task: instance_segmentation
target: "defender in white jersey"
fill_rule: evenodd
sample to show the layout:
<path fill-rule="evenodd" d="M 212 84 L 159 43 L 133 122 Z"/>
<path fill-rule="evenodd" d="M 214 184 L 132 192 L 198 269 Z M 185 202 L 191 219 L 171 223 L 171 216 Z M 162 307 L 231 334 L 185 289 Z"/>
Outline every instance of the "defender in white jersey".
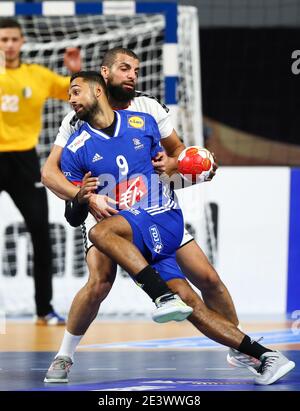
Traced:
<path fill-rule="evenodd" d="M 192 237 L 188 237 L 176 253 L 177 262 L 186 276 L 201 292 L 204 303 L 199 299 L 197 307 L 194 311 L 197 318 L 193 323 L 201 332 L 213 339 L 217 339 L 223 344 L 238 348 L 243 334 L 237 329 L 238 319 L 231 297 L 227 289 L 203 252 Z M 135 91 L 139 67 L 139 61 L 137 57 L 130 49 L 115 48 L 107 52 L 104 58 L 101 73 L 107 83 L 110 104 L 115 109 L 124 109 L 129 108 L 136 111 L 140 108 L 155 117 L 162 138 L 161 143 L 166 153 L 160 153 L 152 163 L 158 172 L 165 172 L 170 175 L 176 171 L 178 155 L 185 147 L 181 142 L 172 126 L 169 115 L 168 110 L 155 99 L 144 95 Z M 55 380 L 65 382 L 68 378 L 68 371 L 72 362 L 74 352 L 82 337 L 97 314 L 101 303 L 107 296 L 114 282 L 116 273 L 116 266 L 94 247 L 90 247 L 86 258 L 90 274 L 87 284 L 76 295 L 69 313 L 67 326 L 61 347 L 52 365 L 53 370 L 57 372 Z M 43 183 L 59 197 L 66 200 L 73 199 L 79 190 L 65 179 L 60 170 L 60 160 L 63 148 L 68 138 L 78 126 L 72 111 L 63 121 L 51 153 L 43 169 L 42 174 Z M 102 199 L 100 205 L 97 196 L 91 196 L 89 204 L 91 210 L 99 216 L 106 217 L 110 216 L 115 210 L 109 206 L 107 199 Z M 250 357 L 241 355 L 239 351 L 230 350 L 227 358 L 231 364 L 238 366 L 257 366 L 257 361 L 251 361 Z"/>

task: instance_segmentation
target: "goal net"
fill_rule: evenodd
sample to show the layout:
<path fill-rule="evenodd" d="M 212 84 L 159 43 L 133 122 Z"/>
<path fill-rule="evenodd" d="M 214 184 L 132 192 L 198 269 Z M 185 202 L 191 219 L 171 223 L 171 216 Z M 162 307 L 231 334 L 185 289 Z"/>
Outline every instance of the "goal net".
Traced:
<path fill-rule="evenodd" d="M 133 49 L 140 59 L 140 73 L 138 85 L 139 90 L 153 95 L 165 103 L 165 88 L 163 64 L 163 55 L 165 27 L 165 17 L 161 14 L 139 14 L 131 16 L 117 15 L 100 15 L 48 16 L 27 16 L 18 18 L 23 28 L 26 42 L 22 50 L 22 60 L 28 62 L 32 62 L 43 65 L 63 75 L 68 74 L 63 62 L 63 56 L 66 47 L 80 47 L 84 70 L 99 70 L 103 56 L 108 49 L 118 46 Z M 178 134 L 182 137 L 187 145 L 200 143 L 202 139 L 200 96 L 199 81 L 196 74 L 199 70 L 199 49 L 197 45 L 198 27 L 197 10 L 191 7 L 179 7 L 178 20 L 178 58 L 179 74 L 177 91 L 178 107 L 176 111 L 177 127 Z M 56 100 L 48 100 L 45 106 L 43 128 L 38 149 L 42 163 L 48 155 L 59 125 L 62 119 L 70 110 L 69 104 Z"/>
<path fill-rule="evenodd" d="M 58 15 L 52 16 L 36 15 L 16 16 L 22 26 L 26 41 L 22 51 L 23 61 L 41 64 L 63 75 L 68 74 L 63 64 L 63 56 L 66 47 L 80 47 L 84 70 L 99 70 L 103 56 L 108 49 L 118 46 L 132 49 L 140 58 L 140 75 L 137 89 L 153 95 L 170 106 L 176 130 L 187 145 L 202 144 L 202 126 L 200 92 L 198 28 L 197 10 L 192 7 L 178 7 L 178 34 L 177 56 L 173 64 L 178 67 L 179 78 L 170 76 L 171 81 L 166 81 L 166 59 L 166 39 L 169 29 L 166 25 L 168 20 L 164 14 L 154 13 L 123 14 L 98 14 Z M 10 211 L 8 198 L 6 225 L 2 228 L 1 253 L 2 276 L 6 286 L 5 308 L 7 312 L 33 312 L 32 259 L 32 248 L 19 214 Z M 53 247 L 54 303 L 57 310 L 67 311 L 74 294 L 80 287 L 87 277 L 86 266 L 80 229 L 74 230 L 67 226 L 63 219 L 63 211 L 52 194 L 49 198 L 52 243 Z M 109 305 L 103 304 L 103 310 L 107 313 L 139 314 L 154 308 L 149 300 L 145 307 L 143 293 L 135 287 L 125 273 L 119 272 L 118 282 L 126 281 L 126 285 L 115 285 Z M 43 129 L 38 149 L 42 165 L 49 153 L 62 119 L 70 110 L 69 104 L 56 100 L 48 100 L 45 106 L 43 118 Z M 188 222 L 197 233 L 201 218 L 199 208 L 190 213 L 194 216 Z M 174 85 L 174 77 L 178 83 L 175 91 L 167 88 Z M 133 298 L 127 288 L 132 286 L 132 292 L 138 295 Z M 123 290 L 122 299 L 123 303 L 120 309 L 120 289 Z M 18 274 L 22 261 L 26 268 Z M 142 298 L 143 304 L 137 304 L 138 298 Z M 18 275 L 21 281 L 14 281 Z M 29 287 L 31 292 L 23 291 Z M 20 291 L 14 287 L 21 287 Z"/>

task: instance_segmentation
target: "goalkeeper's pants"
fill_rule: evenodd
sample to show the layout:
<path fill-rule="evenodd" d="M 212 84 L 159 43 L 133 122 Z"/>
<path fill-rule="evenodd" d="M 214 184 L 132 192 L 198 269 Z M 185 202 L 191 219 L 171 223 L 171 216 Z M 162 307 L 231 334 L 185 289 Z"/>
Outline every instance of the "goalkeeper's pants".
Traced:
<path fill-rule="evenodd" d="M 51 245 L 48 218 L 48 208 L 46 190 L 41 183 L 40 166 L 38 157 L 35 149 L 17 152 L 0 152 L 0 191 L 5 191 L 9 194 L 22 215 L 24 219 L 32 240 L 34 255 L 34 271 L 35 299 L 37 315 L 43 316 L 54 310 L 50 304 L 52 297 L 52 264 Z"/>

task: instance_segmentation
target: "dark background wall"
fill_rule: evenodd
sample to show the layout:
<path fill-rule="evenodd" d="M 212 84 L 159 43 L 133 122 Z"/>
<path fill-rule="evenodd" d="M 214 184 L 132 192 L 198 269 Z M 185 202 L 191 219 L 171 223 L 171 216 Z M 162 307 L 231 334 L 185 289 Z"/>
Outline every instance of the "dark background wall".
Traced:
<path fill-rule="evenodd" d="M 300 47 L 300 29 L 278 28 L 258 28 L 254 30 L 247 28 L 217 28 L 213 29 L 201 29 L 201 57 L 203 108 L 205 115 L 235 128 L 270 139 L 290 143 L 299 144 L 300 81 L 300 77 L 292 73 L 291 66 L 293 61 L 291 57 L 292 51 Z"/>

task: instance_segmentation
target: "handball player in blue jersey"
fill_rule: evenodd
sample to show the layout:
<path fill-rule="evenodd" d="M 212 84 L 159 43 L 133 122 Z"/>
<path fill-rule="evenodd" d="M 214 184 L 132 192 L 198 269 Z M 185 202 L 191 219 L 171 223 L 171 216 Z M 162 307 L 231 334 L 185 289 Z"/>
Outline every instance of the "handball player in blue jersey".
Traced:
<path fill-rule="evenodd" d="M 116 215 L 97 224 L 89 233 L 96 247 L 125 269 L 152 299 L 157 304 L 157 309 L 153 314 L 153 319 L 159 323 L 173 320 L 182 321 L 192 312 L 192 308 L 188 306 L 168 288 L 165 282 L 174 279 L 186 281 L 176 262 L 175 253 L 181 242 L 183 234 L 183 216 L 172 191 L 160 179 L 154 170 L 152 160 L 162 149 L 160 145 L 160 134 L 156 123 L 152 115 L 126 111 L 112 111 L 107 99 L 105 82 L 98 72 L 82 72 L 72 76 L 70 88 L 70 101 L 77 114 L 86 121 L 70 138 L 62 153 L 61 167 L 66 177 L 76 185 L 81 183 L 88 172 L 99 179 L 99 185 L 83 188 L 72 202 L 67 203 L 66 218 L 74 227 L 84 222 L 88 212 L 88 198 L 91 191 L 113 198 L 116 204 Z"/>

